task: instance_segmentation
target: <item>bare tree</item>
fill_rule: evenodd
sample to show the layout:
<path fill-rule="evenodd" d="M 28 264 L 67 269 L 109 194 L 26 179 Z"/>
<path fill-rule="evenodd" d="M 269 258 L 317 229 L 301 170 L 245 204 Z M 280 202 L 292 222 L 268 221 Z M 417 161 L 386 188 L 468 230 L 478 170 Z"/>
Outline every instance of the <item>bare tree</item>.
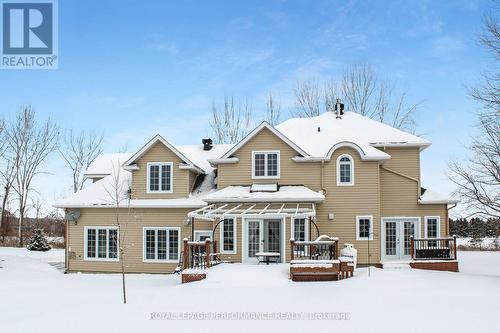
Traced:
<path fill-rule="evenodd" d="M 118 163 L 112 162 L 113 172 L 110 180 L 105 189 L 111 202 L 115 208 L 115 223 L 118 228 L 119 248 L 119 261 L 121 265 L 122 283 L 122 292 L 124 305 L 127 301 L 126 294 L 125 271 L 124 261 L 125 259 L 125 241 L 127 222 L 130 216 L 130 199 L 129 190 L 131 185 L 129 181 L 124 177 L 121 166 L 122 163 L 118 159 Z M 128 210 L 127 218 L 124 221 L 120 214 L 120 209 L 127 206 Z"/>
<path fill-rule="evenodd" d="M 212 110 L 212 117 L 210 121 L 215 143 L 236 143 L 242 139 L 248 132 L 251 118 L 251 107 L 246 99 L 243 103 L 239 102 L 235 105 L 233 96 L 229 97 L 225 97 L 223 110 L 218 110 L 214 103 Z"/>
<path fill-rule="evenodd" d="M 98 155 L 102 153 L 102 147 L 103 135 L 96 135 L 95 133 L 83 131 L 75 135 L 71 129 L 65 136 L 61 146 L 59 149 L 60 154 L 65 161 L 67 166 L 72 171 L 73 189 L 74 193 L 82 189 L 86 180 L 84 176 L 85 171 L 95 159 Z"/>
<path fill-rule="evenodd" d="M 33 210 L 35 214 L 35 219 L 38 224 L 40 217 L 42 217 L 43 211 L 44 211 L 45 203 L 43 199 L 38 195 L 31 197 L 31 203 L 30 208 L 33 209 Z"/>
<path fill-rule="evenodd" d="M 273 126 L 275 126 L 279 121 L 279 119 L 281 115 L 281 105 L 277 102 L 276 101 L 272 94 L 269 94 L 266 101 L 266 121 Z"/>
<path fill-rule="evenodd" d="M 296 109 L 293 115 L 300 117 L 311 117 L 318 116 L 321 112 L 321 99 L 322 99 L 318 84 L 316 80 L 298 81 L 294 91 L 296 102 Z"/>
<path fill-rule="evenodd" d="M 338 81 L 330 80 L 323 85 L 323 93 L 320 93 L 319 84 L 313 80 L 299 82 L 295 88 L 296 106 L 293 115 L 301 117 L 310 117 L 319 115 L 324 111 L 332 111 L 338 97 L 345 101 L 347 110 L 355 112 L 367 117 L 383 122 L 400 129 L 413 132 L 415 128 L 415 122 L 413 117 L 422 103 L 406 104 L 406 93 L 395 95 L 395 85 L 385 80 L 381 80 L 369 64 L 358 64 L 346 68 Z"/>
<path fill-rule="evenodd" d="M 492 54 L 494 60 L 490 67 L 481 74 L 482 78 L 479 85 L 469 89 L 469 95 L 483 107 L 478 113 L 479 123 L 479 133 L 473 140 L 469 148 L 471 155 L 467 163 L 453 162 L 451 166 L 451 173 L 450 178 L 457 186 L 456 192 L 467 206 L 470 216 L 475 215 L 487 217 L 500 218 L 500 98 L 500 74 L 498 70 L 500 58 L 500 26 L 497 18 L 491 15 L 486 15 L 483 21 L 484 31 L 478 39 L 481 45 Z M 500 4 L 496 2 L 496 8 Z"/>
<path fill-rule="evenodd" d="M 373 96 L 377 89 L 378 84 L 378 80 L 370 66 L 366 64 L 359 65 L 356 65 L 349 67 L 345 70 L 341 80 L 341 89 L 342 97 L 347 105 L 349 110 L 374 119 L 377 115 L 376 105 L 372 102 Z"/>
<path fill-rule="evenodd" d="M 14 182 L 14 164 L 12 160 L 8 157 L 4 159 L 6 165 L 0 165 L 0 183 L 3 188 L 3 194 L 1 210 L 0 219 L 0 231 L 2 234 L 2 236 L 6 236 L 4 234 L 5 229 L 3 224 L 5 220 L 7 206 L 11 192 Z"/>
<path fill-rule="evenodd" d="M 14 166 L 14 184 L 13 188 L 18 197 L 19 221 L 18 231 L 19 239 L 19 245 L 23 246 L 22 228 L 27 208 L 28 200 L 32 187 L 32 182 L 34 178 L 42 172 L 40 168 L 50 154 L 57 149 L 59 132 L 58 128 L 50 119 L 41 124 L 37 122 L 35 113 L 30 106 L 28 106 L 16 114 L 14 121 L 8 125 L 6 131 L 8 148 L 12 155 L 12 159 Z"/>

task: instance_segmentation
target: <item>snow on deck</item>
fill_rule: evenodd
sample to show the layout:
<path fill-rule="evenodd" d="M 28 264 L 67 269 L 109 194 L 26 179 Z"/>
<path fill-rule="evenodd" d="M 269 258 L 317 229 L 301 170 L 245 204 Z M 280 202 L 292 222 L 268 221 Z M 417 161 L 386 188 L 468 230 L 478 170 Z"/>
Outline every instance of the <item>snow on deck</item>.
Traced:
<path fill-rule="evenodd" d="M 288 264 L 256 265 L 222 264 L 209 269 L 206 280 L 181 285 L 179 275 L 154 275 L 142 274 L 126 276 L 128 305 L 121 304 L 121 276 L 117 274 L 63 274 L 54 263 L 63 261 L 64 252 L 58 249 L 43 253 L 14 248 L 0 248 L 0 311 L 2 315 L 2 333 L 44 330 L 52 332 L 157 332 L 191 332 L 199 330 L 203 332 L 333 332 L 337 331 L 356 332 L 418 332 L 423 326 L 427 332 L 473 332 L 494 331 L 498 327 L 497 314 L 500 303 L 500 252 L 459 252 L 460 273 L 417 270 L 385 270 L 372 268 L 370 278 L 366 268 L 356 270 L 353 278 L 332 282 L 291 282 L 288 278 Z M 326 321 L 218 321 L 150 320 L 151 313 L 182 312 L 186 311 L 211 312 L 346 312 L 350 313 L 350 320 Z M 415 316 L 423 319 L 415 322 Z"/>

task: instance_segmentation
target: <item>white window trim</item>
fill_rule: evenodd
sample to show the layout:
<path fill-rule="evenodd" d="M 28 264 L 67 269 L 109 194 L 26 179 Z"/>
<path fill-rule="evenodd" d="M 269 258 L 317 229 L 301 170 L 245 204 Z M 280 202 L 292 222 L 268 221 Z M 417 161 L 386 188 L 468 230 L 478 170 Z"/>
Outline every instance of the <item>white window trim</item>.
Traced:
<path fill-rule="evenodd" d="M 337 158 L 336 165 L 336 170 L 337 175 L 336 176 L 336 180 L 337 186 L 353 186 L 354 184 L 354 160 L 352 156 L 348 154 L 342 154 Z M 344 157 L 346 157 L 350 159 L 351 163 L 351 178 L 349 183 L 341 182 L 340 181 L 340 160 Z"/>
<path fill-rule="evenodd" d="M 219 250 L 221 254 L 237 254 L 237 222 L 235 217 L 226 217 L 223 219 L 229 219 L 233 220 L 233 235 L 234 243 L 233 250 L 231 251 L 225 251 L 224 248 L 224 241 L 223 237 L 224 231 L 224 222 L 220 222 L 220 239 Z"/>
<path fill-rule="evenodd" d="M 171 162 L 148 162 L 147 165 L 147 174 L 146 191 L 148 194 L 165 193 L 173 193 L 174 180 L 173 178 L 174 174 L 173 169 L 173 163 Z M 168 191 L 164 191 L 160 190 L 156 191 L 151 191 L 150 188 L 150 166 L 157 166 L 155 165 L 160 166 L 165 165 L 169 165 L 170 167 L 170 190 Z M 161 189 L 161 172 L 160 170 L 159 177 L 159 189 Z"/>
<path fill-rule="evenodd" d="M 307 218 L 293 217 L 291 219 L 291 225 L 292 223 L 291 230 L 291 239 L 294 239 L 295 241 L 295 220 L 298 219 L 304 219 L 305 221 L 305 241 L 308 241 L 309 239 L 309 222 Z"/>
<path fill-rule="evenodd" d="M 117 226 L 84 226 L 84 261 L 96 261 L 117 262 L 120 260 L 120 239 L 119 230 Z M 117 258 L 108 258 L 109 254 L 109 244 L 106 248 L 106 258 L 97 258 L 98 248 L 98 233 L 96 230 L 96 257 L 87 257 L 88 251 L 88 239 L 87 237 L 88 233 L 88 229 L 92 229 L 117 230 Z M 109 241 L 109 230 L 106 234 L 107 242 Z"/>
<path fill-rule="evenodd" d="M 437 236 L 434 238 L 440 238 L 441 236 L 441 227 L 440 216 L 425 216 L 424 219 L 424 232 L 425 238 L 428 238 L 428 231 L 427 226 L 429 218 L 430 219 L 436 219 L 437 221 Z"/>
<path fill-rule="evenodd" d="M 356 235 L 356 240 L 359 241 L 373 240 L 373 216 L 369 215 L 364 215 L 366 216 L 356 216 L 356 231 L 355 229 Z M 370 220 L 369 237 L 360 237 L 359 234 L 359 227 L 360 219 L 368 219 Z"/>
<path fill-rule="evenodd" d="M 195 241 L 199 241 L 198 236 L 199 235 L 206 235 L 208 234 L 210 238 L 212 238 L 213 232 L 212 230 L 195 230 L 194 233 L 194 237 Z"/>
<path fill-rule="evenodd" d="M 179 262 L 181 246 L 181 227 L 143 227 L 143 234 L 142 238 L 143 248 L 143 262 L 148 263 L 177 263 Z M 167 250 L 166 256 L 169 258 L 170 253 L 170 249 L 169 244 L 170 244 L 169 235 L 169 230 L 178 230 L 178 245 L 177 258 L 179 259 L 146 259 L 146 230 L 167 230 L 167 246 L 166 250 Z M 157 241 L 155 244 L 155 254 L 157 257 Z M 156 233 L 155 240 L 157 240 L 157 231 Z"/>
<path fill-rule="evenodd" d="M 281 151 L 278 150 L 274 151 L 252 151 L 252 179 L 279 179 L 280 177 L 280 152 Z M 268 154 L 277 154 L 277 175 L 275 176 L 255 176 L 255 154 L 263 154 L 265 155 L 264 166 L 265 173 L 267 174 L 268 170 Z"/>

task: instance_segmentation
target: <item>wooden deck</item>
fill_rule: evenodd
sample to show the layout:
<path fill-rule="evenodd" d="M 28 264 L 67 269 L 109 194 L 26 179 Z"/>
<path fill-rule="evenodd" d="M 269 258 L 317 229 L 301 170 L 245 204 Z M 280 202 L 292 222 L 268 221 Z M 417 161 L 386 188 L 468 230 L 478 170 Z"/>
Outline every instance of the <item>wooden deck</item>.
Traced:
<path fill-rule="evenodd" d="M 342 257 L 338 257 L 338 239 L 334 238 L 328 238 L 330 239 L 311 241 L 304 241 L 298 242 L 291 240 L 292 257 L 290 263 L 290 280 L 297 281 L 303 282 L 308 281 L 337 281 L 353 276 L 354 266 L 351 258 Z"/>

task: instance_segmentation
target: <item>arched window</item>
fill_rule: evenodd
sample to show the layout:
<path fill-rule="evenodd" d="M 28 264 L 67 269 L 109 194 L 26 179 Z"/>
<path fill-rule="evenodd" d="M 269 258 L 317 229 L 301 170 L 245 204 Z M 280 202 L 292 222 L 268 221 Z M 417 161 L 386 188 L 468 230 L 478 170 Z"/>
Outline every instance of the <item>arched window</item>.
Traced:
<path fill-rule="evenodd" d="M 354 163 L 352 157 L 349 155 L 345 154 L 338 157 L 337 162 L 337 186 L 350 186 L 354 185 Z"/>

